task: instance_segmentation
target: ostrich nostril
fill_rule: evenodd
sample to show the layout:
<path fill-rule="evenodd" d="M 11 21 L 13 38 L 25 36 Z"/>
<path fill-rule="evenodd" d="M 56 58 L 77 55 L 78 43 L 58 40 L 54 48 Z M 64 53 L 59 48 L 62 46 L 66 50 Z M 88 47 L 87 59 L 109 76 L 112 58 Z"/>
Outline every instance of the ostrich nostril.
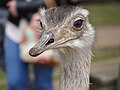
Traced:
<path fill-rule="evenodd" d="M 47 45 L 48 45 L 54 42 L 54 39 L 53 38 L 49 40 L 46 44 Z"/>

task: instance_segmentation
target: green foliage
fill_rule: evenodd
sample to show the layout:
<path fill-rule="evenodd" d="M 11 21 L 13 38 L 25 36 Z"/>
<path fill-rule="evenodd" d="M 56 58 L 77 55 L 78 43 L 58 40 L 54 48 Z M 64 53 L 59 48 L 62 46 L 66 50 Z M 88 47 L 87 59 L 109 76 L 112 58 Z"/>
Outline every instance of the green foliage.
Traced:
<path fill-rule="evenodd" d="M 101 4 L 98 3 L 96 4 L 83 4 L 79 6 L 81 6 L 88 9 L 90 12 L 90 20 L 95 26 L 99 26 L 112 25 L 120 25 L 120 3 L 109 3 L 105 4 L 107 3 L 103 4 L 105 3 L 99 3 Z"/>

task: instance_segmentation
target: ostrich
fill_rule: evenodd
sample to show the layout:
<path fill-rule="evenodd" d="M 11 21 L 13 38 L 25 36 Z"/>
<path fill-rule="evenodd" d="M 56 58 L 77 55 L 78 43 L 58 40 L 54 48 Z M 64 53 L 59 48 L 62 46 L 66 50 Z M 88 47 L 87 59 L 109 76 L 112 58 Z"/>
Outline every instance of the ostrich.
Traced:
<path fill-rule="evenodd" d="M 44 52 L 44 51 L 52 49 L 53 50 L 56 52 L 58 52 L 62 59 L 61 60 L 61 72 L 60 77 L 61 75 L 60 84 L 60 90 L 89 90 L 89 80 L 90 68 L 92 53 L 92 48 L 94 40 L 95 34 L 94 30 L 90 23 L 89 24 L 88 18 L 89 12 L 85 9 L 79 8 L 81 7 L 71 6 L 59 6 L 61 7 L 51 8 L 45 11 L 44 9 L 40 10 L 41 15 L 42 17 L 40 23 L 40 24 L 42 28 L 42 34 L 40 35 L 40 39 L 37 44 L 30 49 L 29 54 L 34 57 Z"/>

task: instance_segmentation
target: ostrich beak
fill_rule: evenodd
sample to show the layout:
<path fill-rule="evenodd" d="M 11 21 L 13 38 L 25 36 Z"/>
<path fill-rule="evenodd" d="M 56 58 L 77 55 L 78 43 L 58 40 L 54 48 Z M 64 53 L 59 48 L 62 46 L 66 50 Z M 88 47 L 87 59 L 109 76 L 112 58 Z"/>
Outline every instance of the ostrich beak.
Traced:
<path fill-rule="evenodd" d="M 33 56 L 33 57 L 37 56 L 42 53 L 46 50 L 47 50 L 47 45 L 49 45 L 49 44 L 54 42 L 54 39 L 52 39 L 53 37 L 53 33 L 51 32 L 47 32 L 46 34 L 42 36 L 36 45 L 29 50 L 29 55 Z"/>

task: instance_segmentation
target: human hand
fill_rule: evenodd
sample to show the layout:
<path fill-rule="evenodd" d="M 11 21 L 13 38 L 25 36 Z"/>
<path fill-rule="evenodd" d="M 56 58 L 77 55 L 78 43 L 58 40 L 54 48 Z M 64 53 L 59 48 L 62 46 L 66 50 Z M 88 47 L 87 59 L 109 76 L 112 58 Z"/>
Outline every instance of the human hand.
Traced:
<path fill-rule="evenodd" d="M 36 57 L 32 57 L 33 58 L 33 60 L 36 60 L 36 64 L 40 64 L 40 65 L 55 65 L 60 63 L 58 58 L 57 58 L 52 54 L 53 52 L 51 50 L 46 51 L 39 55 L 39 56 Z M 55 53 L 55 52 L 54 53 Z M 57 55 L 57 54 L 56 55 Z"/>
<path fill-rule="evenodd" d="M 8 9 L 11 14 L 12 15 L 16 17 L 18 16 L 18 14 L 16 4 L 16 0 L 11 0 L 13 1 L 10 1 L 7 3 Z"/>
<path fill-rule="evenodd" d="M 49 63 L 49 62 L 52 58 L 51 53 L 44 53 L 46 54 L 42 54 L 36 57 L 32 57 L 34 61 L 35 60 L 36 60 L 36 64 L 40 64 L 45 65 Z"/>
<path fill-rule="evenodd" d="M 46 51 L 36 57 L 31 57 L 28 52 L 28 57 L 30 58 L 29 61 L 31 58 L 31 62 L 34 62 L 36 64 L 48 65 L 51 64 L 51 60 L 53 60 L 53 58 L 51 50 L 47 50 L 49 51 Z"/>

